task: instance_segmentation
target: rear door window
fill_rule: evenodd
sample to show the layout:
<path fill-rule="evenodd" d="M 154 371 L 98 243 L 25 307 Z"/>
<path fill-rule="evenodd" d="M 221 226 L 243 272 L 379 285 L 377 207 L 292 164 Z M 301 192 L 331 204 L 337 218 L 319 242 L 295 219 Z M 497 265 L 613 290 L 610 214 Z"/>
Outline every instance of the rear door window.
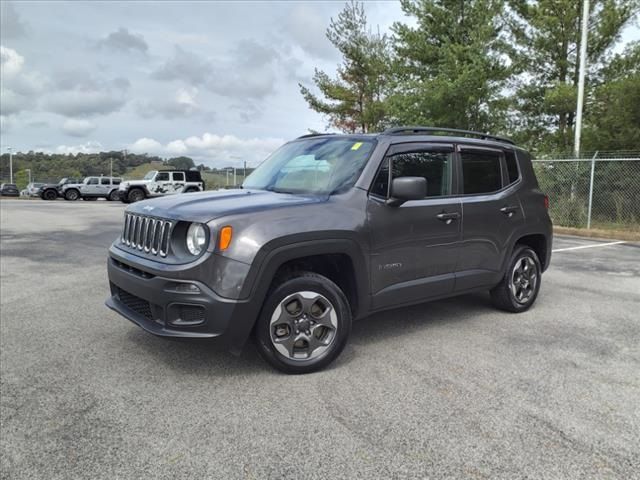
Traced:
<path fill-rule="evenodd" d="M 480 194 L 496 192 L 502 188 L 502 176 L 500 160 L 501 155 L 500 152 L 477 150 L 462 150 L 460 157 L 462 165 L 463 189 L 463 194 Z"/>
<path fill-rule="evenodd" d="M 185 180 L 185 174 L 182 172 L 175 172 L 171 175 L 173 175 L 173 181 L 182 182 L 186 181 Z"/>
<path fill-rule="evenodd" d="M 100 181 L 101 185 L 110 185 L 110 179 L 108 178 L 101 178 Z"/>

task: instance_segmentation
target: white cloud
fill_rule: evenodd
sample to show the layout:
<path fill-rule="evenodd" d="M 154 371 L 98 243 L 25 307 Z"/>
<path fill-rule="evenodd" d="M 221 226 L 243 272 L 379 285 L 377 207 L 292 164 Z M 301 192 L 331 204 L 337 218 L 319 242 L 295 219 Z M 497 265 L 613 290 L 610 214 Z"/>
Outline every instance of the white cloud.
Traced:
<path fill-rule="evenodd" d="M 144 137 L 137 140 L 131 145 L 127 148 L 134 153 L 143 153 L 158 154 L 163 153 L 164 148 L 161 143 L 153 139 Z"/>
<path fill-rule="evenodd" d="M 100 142 L 94 141 L 90 141 L 83 144 L 70 146 L 64 145 L 60 145 L 55 148 L 55 153 L 66 154 L 89 153 L 97 153 L 105 150 L 104 146 Z M 44 150 L 38 150 L 41 151 L 46 151 Z"/>
<path fill-rule="evenodd" d="M 62 126 L 62 130 L 68 135 L 76 137 L 84 137 L 91 133 L 97 128 L 95 124 L 88 120 L 82 119 L 75 119 L 71 118 L 66 120 Z"/>
<path fill-rule="evenodd" d="M 277 138 L 256 138 L 244 139 L 231 135 L 219 135 L 205 132 L 202 136 L 191 136 L 184 139 L 176 139 L 164 145 L 155 139 L 147 138 L 141 138 L 128 147 L 134 153 L 147 153 L 164 157 L 180 155 L 190 156 L 196 160 L 210 166 L 222 167 L 227 166 L 242 166 L 245 160 L 249 166 L 255 166 L 276 149 L 283 144 L 284 140 Z"/>
<path fill-rule="evenodd" d="M 199 90 L 195 87 L 189 88 L 179 88 L 176 92 L 173 98 L 167 100 L 163 99 L 150 100 L 140 101 L 136 103 L 136 109 L 138 114 L 145 118 L 151 118 L 159 116 L 169 119 L 191 117 L 199 115 L 205 115 L 209 118 L 213 117 L 213 113 L 207 111 L 202 108 L 198 99 Z"/>
<path fill-rule="evenodd" d="M 2 75 L 4 78 L 5 76 L 9 77 L 17 75 L 21 70 L 24 63 L 24 57 L 22 56 L 16 51 L 10 48 L 4 46 L 0 46 L 0 63 Z"/>

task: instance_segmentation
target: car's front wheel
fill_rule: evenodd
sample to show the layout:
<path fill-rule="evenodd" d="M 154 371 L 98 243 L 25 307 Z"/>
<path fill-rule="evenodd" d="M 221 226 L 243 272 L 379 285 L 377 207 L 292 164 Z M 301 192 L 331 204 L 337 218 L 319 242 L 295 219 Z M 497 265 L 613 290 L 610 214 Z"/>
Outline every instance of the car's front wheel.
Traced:
<path fill-rule="evenodd" d="M 68 189 L 64 194 L 64 198 L 69 201 L 75 201 L 79 199 L 80 198 L 80 194 L 78 190 L 74 189 Z"/>
<path fill-rule="evenodd" d="M 45 200 L 50 201 L 56 200 L 58 196 L 58 194 L 55 190 L 51 189 L 47 189 L 49 190 L 45 190 L 42 194 L 42 198 Z"/>
<path fill-rule="evenodd" d="M 271 291 L 265 302 L 255 330 L 259 352 L 266 361 L 283 372 L 293 374 L 308 373 L 322 369 L 334 360 L 344 348 L 351 330 L 352 317 L 348 301 L 341 289 L 333 282 L 324 276 L 310 272 L 300 272 L 281 283 Z"/>
<path fill-rule="evenodd" d="M 135 188 L 130 190 L 127 196 L 127 198 L 130 203 L 134 203 L 138 201 L 144 200 L 145 196 L 144 192 L 140 189 L 139 188 Z"/>
<path fill-rule="evenodd" d="M 491 297 L 494 305 L 500 309 L 516 313 L 524 311 L 530 308 L 536 300 L 540 287 L 542 270 L 540 261 L 535 251 L 529 247 L 524 245 L 516 245 L 505 274 L 501 282 L 491 290 Z"/>

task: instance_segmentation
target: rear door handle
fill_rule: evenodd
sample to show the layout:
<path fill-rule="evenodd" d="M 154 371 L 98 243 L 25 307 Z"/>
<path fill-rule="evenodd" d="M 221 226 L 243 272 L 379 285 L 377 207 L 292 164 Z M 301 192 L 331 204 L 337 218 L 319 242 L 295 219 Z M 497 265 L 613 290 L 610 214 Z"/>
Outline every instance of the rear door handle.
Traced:
<path fill-rule="evenodd" d="M 500 207 L 500 212 L 508 216 L 508 217 L 512 217 L 514 215 L 518 208 L 517 206 L 506 206 L 501 208 Z"/>
<path fill-rule="evenodd" d="M 437 213 L 436 218 L 446 223 L 447 225 L 452 223 L 452 221 L 457 220 L 460 216 L 460 214 L 456 212 L 450 213 L 443 212 L 443 213 L 438 214 Z"/>

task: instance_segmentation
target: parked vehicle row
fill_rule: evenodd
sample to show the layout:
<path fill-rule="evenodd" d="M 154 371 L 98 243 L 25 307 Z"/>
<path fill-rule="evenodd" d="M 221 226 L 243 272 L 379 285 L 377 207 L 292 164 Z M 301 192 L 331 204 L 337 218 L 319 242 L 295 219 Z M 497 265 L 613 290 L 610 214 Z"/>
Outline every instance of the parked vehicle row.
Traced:
<path fill-rule="evenodd" d="M 148 198 L 153 198 L 172 194 L 197 192 L 205 190 L 205 184 L 199 171 L 182 170 L 149 171 L 142 180 L 124 181 L 121 177 L 99 176 L 90 176 L 83 179 L 63 178 L 56 184 L 30 183 L 23 192 L 23 196 L 38 196 L 44 200 L 50 201 L 62 198 L 68 201 L 84 200 L 89 201 L 101 198 L 111 201 L 121 200 L 126 203 L 131 203 Z M 2 195 L 5 195 L 4 190 L 6 185 L 6 195 L 12 195 L 12 187 L 15 188 L 15 197 L 20 195 L 14 184 L 2 184 Z"/>

